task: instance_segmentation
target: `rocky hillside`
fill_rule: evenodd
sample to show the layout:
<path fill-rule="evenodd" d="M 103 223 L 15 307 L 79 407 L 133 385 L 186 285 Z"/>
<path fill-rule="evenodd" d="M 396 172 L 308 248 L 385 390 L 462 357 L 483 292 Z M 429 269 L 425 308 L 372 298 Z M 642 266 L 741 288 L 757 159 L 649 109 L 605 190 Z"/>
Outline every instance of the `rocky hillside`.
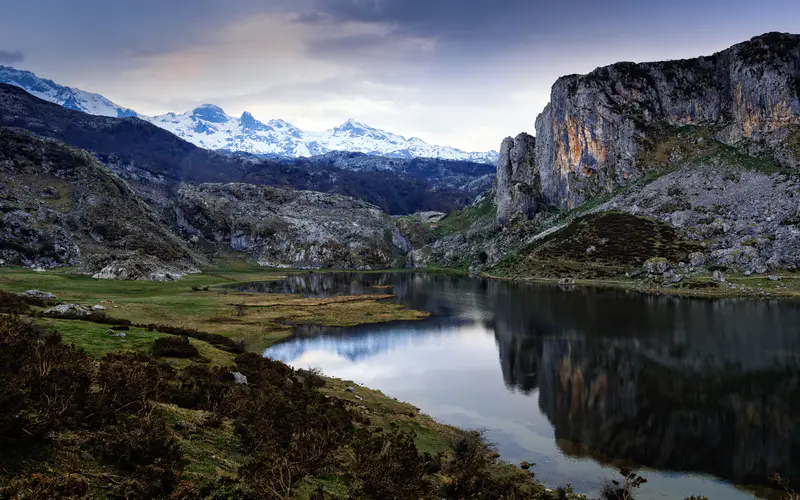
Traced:
<path fill-rule="evenodd" d="M 245 184 L 176 183 L 173 187 L 161 177 L 135 178 L 137 189 L 107 168 L 89 153 L 21 129 L 0 127 L 0 264 L 43 268 L 71 266 L 102 279 L 172 279 L 218 261 L 244 260 L 270 267 L 371 269 L 392 267 L 402 263 L 409 244 L 398 232 L 391 217 L 374 205 L 340 195 Z"/>
<path fill-rule="evenodd" d="M 25 131 L 0 127 L 0 260 L 7 265 L 38 267 L 78 266 L 82 272 L 97 273 L 97 277 L 164 279 L 195 271 L 204 260 L 187 248 L 186 244 L 165 226 L 159 218 L 122 179 L 110 172 L 88 153 Z"/>
<path fill-rule="evenodd" d="M 663 155 L 679 127 L 708 127 L 712 132 L 712 139 L 752 156 L 766 159 L 786 168 L 800 167 L 800 35 L 769 33 L 712 55 L 693 59 L 638 64 L 620 63 L 598 69 L 588 74 L 561 77 L 552 87 L 550 102 L 536 120 L 536 141 L 521 137 L 503 143 L 498 171 L 512 174 L 498 177 L 498 221 L 503 222 L 515 214 L 535 212 L 538 201 L 560 208 L 573 208 L 594 197 L 632 184 L 658 169 L 652 157 Z"/>
<path fill-rule="evenodd" d="M 713 55 L 685 60 L 636 64 L 618 63 L 586 74 L 561 77 L 552 87 L 551 101 L 536 120 L 536 138 L 525 133 L 503 141 L 492 199 L 497 209 L 493 222 L 484 218 L 459 234 L 447 235 L 415 253 L 426 264 L 453 265 L 514 276 L 585 277 L 636 276 L 651 257 L 669 261 L 647 277 L 672 286 L 684 286 L 684 277 L 718 270 L 749 274 L 800 268 L 800 199 L 796 198 L 800 180 L 800 35 L 769 33 Z"/>
<path fill-rule="evenodd" d="M 198 248 L 209 246 L 216 251 L 234 251 L 244 254 L 248 259 L 267 267 L 373 269 L 392 267 L 403 262 L 402 247 L 408 245 L 394 228 L 390 216 L 373 205 L 342 196 L 306 191 L 296 191 L 244 184 L 211 184 L 191 185 L 185 184 L 179 190 L 176 208 L 179 231 Z"/>

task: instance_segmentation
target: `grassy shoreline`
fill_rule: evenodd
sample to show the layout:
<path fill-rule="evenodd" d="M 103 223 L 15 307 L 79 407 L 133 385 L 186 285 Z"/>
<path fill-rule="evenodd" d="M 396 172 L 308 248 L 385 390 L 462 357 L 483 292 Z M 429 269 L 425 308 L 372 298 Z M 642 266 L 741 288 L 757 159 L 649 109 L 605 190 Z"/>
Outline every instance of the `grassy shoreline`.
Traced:
<path fill-rule="evenodd" d="M 170 282 L 128 282 L 97 280 L 65 270 L 38 272 L 17 268 L 0 268 L 0 291 L 21 292 L 32 289 L 54 293 L 60 303 L 76 303 L 89 307 L 101 305 L 110 318 L 131 321 L 124 338 L 108 335 L 109 325 L 82 319 L 41 318 L 43 308 L 33 307 L 31 319 L 49 331 L 58 331 L 65 344 L 74 344 L 101 366 L 108 355 L 149 353 L 155 339 L 175 336 L 136 326 L 154 323 L 221 334 L 247 343 L 249 351 L 261 352 L 266 347 L 290 335 L 294 326 L 307 325 L 342 327 L 371 323 L 416 320 L 428 317 L 428 312 L 410 310 L 390 300 L 389 289 L 376 294 L 311 299 L 300 295 L 238 292 L 230 289 L 230 284 L 283 279 L 288 272 L 257 269 L 217 269 Z M 438 422 L 415 407 L 350 381 L 324 377 L 324 386 L 319 389 L 325 396 L 342 402 L 361 427 L 392 433 L 398 432 L 411 434 L 417 451 L 433 455 L 452 456 L 452 443 L 470 434 L 466 431 Z M 207 411 L 154 402 L 187 462 L 181 478 L 198 483 L 212 477 L 233 478 L 250 460 L 235 434 L 232 421 L 224 420 L 217 428 L 202 424 L 212 415 Z M 39 465 L 21 463 L 18 472 L 74 474 L 72 463 L 78 460 L 87 471 L 83 477 L 91 484 L 109 472 L 86 451 L 88 441 L 84 434 L 71 431 L 55 434 L 58 451 L 49 451 L 47 461 Z M 198 368 L 236 371 L 238 356 L 192 337 L 189 342 L 199 353 L 194 359 L 161 358 L 179 372 Z M 484 464 L 492 479 L 511 484 L 522 484 L 532 498 L 551 498 L 551 491 L 532 479 L 528 472 L 491 456 Z M 325 499 L 347 496 L 348 487 L 340 477 L 307 477 L 295 489 L 292 498 L 312 498 L 316 491 L 324 491 Z M 444 487 L 454 479 L 441 471 L 430 480 Z M 12 481 L 12 476 L 0 473 L 0 488 Z"/>

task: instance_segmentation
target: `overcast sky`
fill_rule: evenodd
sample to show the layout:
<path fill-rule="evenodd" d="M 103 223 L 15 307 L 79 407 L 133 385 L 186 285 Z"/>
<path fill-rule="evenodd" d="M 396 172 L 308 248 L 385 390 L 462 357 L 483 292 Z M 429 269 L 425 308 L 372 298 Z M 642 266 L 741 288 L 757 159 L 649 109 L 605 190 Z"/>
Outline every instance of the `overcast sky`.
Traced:
<path fill-rule="evenodd" d="M 800 1 L 796 0 L 634 0 L 169 0 L 0 0 L 0 64 L 12 65 L 68 85 L 102 94 L 119 104 L 146 114 L 186 111 L 202 103 L 216 103 L 235 116 L 246 110 L 262 121 L 280 117 L 308 131 L 335 127 L 351 117 L 379 128 L 470 151 L 497 149 L 503 137 L 532 130 L 535 118 L 549 99 L 549 88 L 559 75 L 585 72 L 620 60 L 639 61 L 689 57 L 714 52 L 767 31 L 800 32 Z"/>

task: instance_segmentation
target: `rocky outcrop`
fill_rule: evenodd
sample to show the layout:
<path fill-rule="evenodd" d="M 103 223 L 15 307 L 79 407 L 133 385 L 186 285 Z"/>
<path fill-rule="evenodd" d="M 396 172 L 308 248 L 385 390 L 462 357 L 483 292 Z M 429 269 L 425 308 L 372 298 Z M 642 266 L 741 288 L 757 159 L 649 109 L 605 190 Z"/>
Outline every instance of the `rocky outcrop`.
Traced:
<path fill-rule="evenodd" d="M 800 35 L 769 33 L 710 56 L 684 60 L 636 64 L 620 63 L 597 69 L 588 74 L 561 77 L 552 87 L 550 102 L 536 120 L 536 141 L 532 172 L 515 175 L 532 179 L 538 174 L 545 203 L 561 208 L 572 208 L 595 196 L 635 182 L 659 166 L 657 160 L 662 145 L 681 127 L 707 127 L 713 130 L 713 139 L 753 156 L 766 157 L 783 167 L 796 168 L 800 165 Z M 499 205 L 512 199 L 516 185 L 512 182 L 499 182 L 496 197 Z M 498 179 L 502 170 L 509 171 L 508 165 L 498 167 Z M 528 213 L 529 207 L 523 203 L 520 213 Z M 512 214 L 505 212 L 500 219 L 507 219 Z"/>
<path fill-rule="evenodd" d="M 711 164 L 695 167 L 687 167 L 665 175 L 637 190 L 622 194 L 596 208 L 597 212 L 616 210 L 663 221 L 701 246 L 685 262 L 693 266 L 711 266 L 746 274 L 765 273 L 769 270 L 783 269 L 794 270 L 800 268 L 800 200 L 797 196 L 800 185 L 800 177 L 777 173 L 770 174 L 756 171 L 740 171 L 724 166 Z M 672 265 L 681 260 L 671 260 Z"/>
<path fill-rule="evenodd" d="M 538 212 L 541 193 L 541 185 L 539 172 L 534 167 L 535 138 L 527 134 L 523 133 L 514 138 L 506 138 L 501 145 L 500 154 L 497 166 L 497 173 L 495 191 L 495 198 L 497 206 L 497 223 L 503 225 L 511 218 L 519 214 L 529 217 Z"/>
<path fill-rule="evenodd" d="M 404 256 L 398 245 L 407 244 L 395 230 L 391 217 L 373 205 L 343 196 L 307 191 L 296 191 L 263 186 L 232 184 L 182 185 L 179 191 L 176 208 L 179 231 L 197 247 L 211 246 L 219 251 L 236 252 L 242 254 L 264 266 L 284 268 L 325 268 L 372 269 L 387 268 L 404 262 Z"/>
<path fill-rule="evenodd" d="M 82 272 L 95 273 L 114 262 L 145 258 L 156 266 L 192 267 L 200 263 L 199 257 L 188 249 L 184 242 L 169 230 L 150 208 L 133 191 L 126 182 L 110 172 L 86 152 L 16 129 L 0 128 L 0 177 L 2 184 L 0 191 L 0 259 L 11 265 L 47 268 L 76 265 Z"/>

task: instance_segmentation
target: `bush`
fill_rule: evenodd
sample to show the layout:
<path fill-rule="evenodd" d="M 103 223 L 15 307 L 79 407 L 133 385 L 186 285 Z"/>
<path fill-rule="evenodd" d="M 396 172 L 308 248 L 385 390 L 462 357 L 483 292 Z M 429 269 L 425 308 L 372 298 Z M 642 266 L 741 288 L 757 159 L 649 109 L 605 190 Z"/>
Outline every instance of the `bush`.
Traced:
<path fill-rule="evenodd" d="M 150 401 L 166 402 L 177 389 L 178 383 L 176 370 L 167 364 L 140 353 L 111 353 L 104 357 L 99 366 L 96 377 L 97 385 L 101 388 L 95 395 L 97 400 L 95 417 L 103 421 L 114 420 L 127 413 L 138 413 L 145 409 Z"/>
<path fill-rule="evenodd" d="M 152 332 L 155 331 L 162 333 L 187 337 L 204 341 L 226 351 L 239 354 L 246 351 L 244 343 L 219 334 L 213 334 L 196 330 L 157 324 L 140 324 L 136 326 Z"/>
<path fill-rule="evenodd" d="M 1 316 L 0 321 L 0 443 L 10 444 L 41 439 L 50 431 L 76 422 L 81 414 L 87 410 L 90 395 L 92 363 L 86 354 L 72 346 L 63 345 L 59 333 L 45 333 L 33 325 L 16 317 Z"/>
<path fill-rule="evenodd" d="M 77 475 L 69 474 L 51 477 L 47 477 L 40 474 L 33 474 L 15 478 L 8 486 L 0 489 L 0 498 L 12 498 L 18 500 L 63 499 L 76 499 L 89 498 L 89 485 L 86 479 Z"/>
<path fill-rule="evenodd" d="M 152 347 L 152 354 L 157 357 L 190 358 L 199 357 L 199 352 L 197 348 L 190 343 L 188 337 L 162 337 L 154 340 Z"/>
<path fill-rule="evenodd" d="M 438 470 L 439 460 L 426 453 L 420 454 L 415 446 L 413 434 L 399 432 L 373 435 L 365 430 L 357 433 L 352 445 L 353 458 L 348 470 L 352 481 L 350 498 L 357 499 L 392 498 L 399 500 L 407 499 L 412 500 L 431 497 L 434 491 L 433 485 L 426 476 Z"/>
<path fill-rule="evenodd" d="M 184 466 L 184 460 L 177 442 L 168 428 L 160 412 L 150 404 L 143 412 L 120 419 L 116 425 L 105 428 L 94 436 L 93 444 L 102 460 L 128 474 L 125 481 L 117 485 L 115 495 L 126 498 L 161 498 L 168 495 L 175 489 Z"/>
<path fill-rule="evenodd" d="M 633 500 L 635 497 L 635 491 L 643 484 L 647 482 L 647 480 L 628 467 L 624 467 L 619 470 L 622 477 L 622 481 L 616 480 L 612 480 L 605 483 L 601 489 L 601 498 L 604 500 Z"/>

